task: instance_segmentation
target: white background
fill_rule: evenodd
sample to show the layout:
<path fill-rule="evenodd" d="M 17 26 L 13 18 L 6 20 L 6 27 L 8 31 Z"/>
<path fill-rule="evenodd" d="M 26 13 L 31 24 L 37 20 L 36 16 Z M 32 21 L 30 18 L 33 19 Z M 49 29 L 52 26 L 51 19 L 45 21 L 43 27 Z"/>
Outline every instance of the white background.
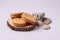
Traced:
<path fill-rule="evenodd" d="M 60 40 L 60 0 L 0 0 L 0 40 Z M 22 11 L 30 13 L 39 12 L 45 12 L 46 13 L 46 17 L 50 17 L 48 18 L 52 19 L 53 22 L 50 24 L 51 28 L 50 30 L 43 30 L 40 28 L 36 29 L 32 31 L 26 32 L 20 32 L 22 31 L 18 32 L 14 31 L 9 28 L 6 23 L 6 22 L 10 16 L 9 17 L 10 13 L 15 12 L 20 12 L 18 11 Z"/>

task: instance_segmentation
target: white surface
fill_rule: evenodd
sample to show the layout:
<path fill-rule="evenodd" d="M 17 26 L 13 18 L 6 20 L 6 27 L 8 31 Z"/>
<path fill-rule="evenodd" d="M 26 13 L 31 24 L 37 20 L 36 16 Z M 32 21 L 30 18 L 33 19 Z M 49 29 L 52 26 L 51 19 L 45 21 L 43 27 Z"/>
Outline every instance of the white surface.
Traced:
<path fill-rule="evenodd" d="M 0 40 L 60 40 L 60 0 L 0 0 Z M 9 18 L 9 14 L 12 12 L 18 12 L 19 11 L 24 11 L 29 13 L 38 12 L 45 12 L 47 17 L 51 18 L 53 22 L 52 23 L 51 25 L 50 23 L 51 29 L 49 30 L 43 30 L 40 28 L 37 29 L 29 32 L 20 32 L 22 31 L 18 32 L 14 31 L 9 28 L 6 23 L 7 19 Z"/>

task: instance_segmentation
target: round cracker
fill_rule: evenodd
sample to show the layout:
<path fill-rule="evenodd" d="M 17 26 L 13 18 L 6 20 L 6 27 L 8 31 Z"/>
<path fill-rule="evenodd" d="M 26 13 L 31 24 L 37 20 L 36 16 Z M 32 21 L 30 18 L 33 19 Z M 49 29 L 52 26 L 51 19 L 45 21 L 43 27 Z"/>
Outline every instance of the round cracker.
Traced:
<path fill-rule="evenodd" d="M 27 13 L 24 13 L 20 16 L 24 19 L 26 20 L 24 21 L 31 23 L 31 24 L 35 24 L 36 23 L 36 19 L 31 15 Z"/>
<path fill-rule="evenodd" d="M 14 25 L 19 27 L 20 26 L 24 27 L 26 24 L 25 20 L 22 18 L 16 18 L 12 19 L 12 21 Z"/>
<path fill-rule="evenodd" d="M 14 18 L 21 18 L 21 14 L 22 16 L 23 12 L 17 12 L 15 13 L 11 13 L 10 17 L 13 19 Z"/>

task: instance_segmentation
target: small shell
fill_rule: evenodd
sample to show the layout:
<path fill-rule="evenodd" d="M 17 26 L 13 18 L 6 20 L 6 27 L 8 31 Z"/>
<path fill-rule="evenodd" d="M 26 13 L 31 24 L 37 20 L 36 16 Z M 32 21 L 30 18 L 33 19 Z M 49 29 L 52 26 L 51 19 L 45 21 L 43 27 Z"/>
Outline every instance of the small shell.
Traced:
<path fill-rule="evenodd" d="M 43 25 L 43 29 L 45 30 L 49 30 L 50 28 L 50 26 L 48 25 Z"/>
<path fill-rule="evenodd" d="M 39 27 L 44 25 L 44 24 L 41 20 L 37 20 L 38 25 Z"/>
<path fill-rule="evenodd" d="M 51 19 L 44 17 L 46 18 L 43 18 L 44 25 L 45 24 L 49 25 L 52 21 L 51 20 Z"/>
<path fill-rule="evenodd" d="M 32 15 L 38 20 L 42 20 L 45 15 L 45 13 L 33 13 Z"/>

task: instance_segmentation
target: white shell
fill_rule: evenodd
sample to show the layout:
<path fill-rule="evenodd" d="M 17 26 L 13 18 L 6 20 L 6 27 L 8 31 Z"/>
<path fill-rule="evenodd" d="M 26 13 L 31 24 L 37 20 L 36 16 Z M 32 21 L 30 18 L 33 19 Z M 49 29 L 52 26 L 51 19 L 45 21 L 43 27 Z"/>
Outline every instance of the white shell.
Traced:
<path fill-rule="evenodd" d="M 32 15 L 38 20 L 42 20 L 45 15 L 45 13 L 33 13 Z"/>
<path fill-rule="evenodd" d="M 49 30 L 50 28 L 50 26 L 48 25 L 43 25 L 43 29 L 45 30 Z"/>
<path fill-rule="evenodd" d="M 44 23 L 40 20 L 36 21 L 38 22 L 38 25 L 39 27 L 44 25 Z"/>
<path fill-rule="evenodd" d="M 44 18 L 44 24 L 47 24 L 48 25 L 52 22 L 51 19 L 47 18 Z"/>

